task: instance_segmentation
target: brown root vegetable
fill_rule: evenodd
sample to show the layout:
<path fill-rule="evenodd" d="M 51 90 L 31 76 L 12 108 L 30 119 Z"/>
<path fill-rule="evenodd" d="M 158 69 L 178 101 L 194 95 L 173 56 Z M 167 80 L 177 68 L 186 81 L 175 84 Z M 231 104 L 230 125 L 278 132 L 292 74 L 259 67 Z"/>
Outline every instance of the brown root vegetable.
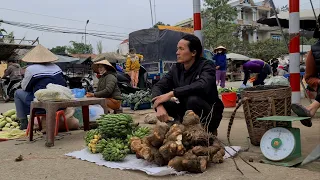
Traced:
<path fill-rule="evenodd" d="M 200 124 L 200 117 L 191 110 L 187 110 L 189 111 L 186 111 L 185 115 L 184 115 L 182 124 L 186 126 L 190 126 L 198 124 Z"/>
<path fill-rule="evenodd" d="M 142 148 L 142 142 L 140 138 L 134 137 L 130 139 L 130 147 L 133 152 L 139 152 Z"/>
<path fill-rule="evenodd" d="M 168 142 L 159 148 L 159 151 L 163 158 L 167 161 L 169 161 L 176 156 L 177 150 L 178 145 L 174 141 L 170 141 Z"/>
<path fill-rule="evenodd" d="M 143 148 L 137 153 L 142 157 L 144 157 L 142 158 L 148 161 L 151 162 L 153 161 L 153 157 L 151 153 L 151 148 L 149 147 L 145 144 L 143 144 Z"/>
<path fill-rule="evenodd" d="M 186 127 L 186 129 L 183 133 L 183 143 L 186 148 L 189 148 L 193 146 L 210 146 L 214 141 L 214 137 L 211 133 L 207 133 L 201 125 L 200 124 L 198 125 Z"/>
<path fill-rule="evenodd" d="M 177 149 L 176 155 L 179 156 L 183 156 L 185 154 L 186 150 L 182 143 L 180 144 L 178 144 Z"/>
<path fill-rule="evenodd" d="M 153 157 L 153 162 L 158 165 L 161 166 L 163 166 L 167 164 L 169 162 L 165 160 L 162 156 L 157 148 L 151 147 L 151 153 Z"/>
<path fill-rule="evenodd" d="M 201 146 L 196 146 L 192 148 L 192 151 L 195 155 L 200 156 L 209 156 L 211 157 L 219 151 L 220 149 L 219 147 L 211 146 L 207 147 Z"/>
<path fill-rule="evenodd" d="M 165 137 L 164 144 L 169 141 L 179 141 L 177 140 L 181 141 L 182 140 L 182 134 L 184 130 L 185 129 L 183 125 L 182 125 L 175 124 L 171 126 L 169 131 L 167 133 Z M 179 137 L 180 135 L 181 137 Z"/>
<path fill-rule="evenodd" d="M 221 151 L 219 151 L 211 158 L 211 162 L 214 163 L 218 164 L 223 162 L 224 159 L 223 158 L 224 155 L 222 155 Z"/>
<path fill-rule="evenodd" d="M 179 172 L 184 170 L 182 163 L 182 162 L 184 159 L 184 158 L 180 156 L 176 156 L 176 157 L 169 161 L 168 166 L 173 168 L 177 171 Z"/>
<path fill-rule="evenodd" d="M 158 122 L 155 127 L 153 131 L 148 137 L 147 135 L 147 140 L 149 141 L 151 145 L 157 148 L 161 147 L 165 138 L 166 133 L 169 131 L 169 127 L 166 123 L 160 122 Z"/>
<path fill-rule="evenodd" d="M 183 155 L 184 159 L 195 159 L 198 157 L 194 154 L 193 153 L 191 148 L 189 151 L 188 151 Z"/>
<path fill-rule="evenodd" d="M 207 160 L 203 158 L 197 158 L 195 159 L 189 159 L 191 160 L 186 159 L 182 160 L 182 163 L 183 169 L 189 172 L 194 173 L 204 173 L 202 172 L 206 171 L 207 167 Z"/>
<path fill-rule="evenodd" d="M 219 151 L 223 157 L 225 154 L 225 149 L 223 148 L 222 147 Z"/>

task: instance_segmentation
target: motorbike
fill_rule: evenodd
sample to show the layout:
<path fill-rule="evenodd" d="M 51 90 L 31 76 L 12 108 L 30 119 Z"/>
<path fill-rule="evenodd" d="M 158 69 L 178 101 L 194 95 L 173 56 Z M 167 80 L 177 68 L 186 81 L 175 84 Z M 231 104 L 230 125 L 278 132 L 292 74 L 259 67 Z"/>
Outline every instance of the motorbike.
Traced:
<path fill-rule="evenodd" d="M 131 79 L 129 75 L 121 70 L 120 66 L 116 68 L 117 70 L 118 87 L 119 87 L 122 93 L 127 94 L 134 93 L 137 91 L 139 91 L 145 89 L 151 89 L 152 87 L 151 83 L 147 80 L 147 73 L 146 69 L 142 66 L 141 65 L 139 72 L 139 78 L 138 87 L 136 88 L 132 87 L 131 83 Z"/>
<path fill-rule="evenodd" d="M 2 78 L 0 82 L 0 84 L 1 94 L 4 101 L 11 100 L 15 99 L 14 98 L 15 91 L 18 89 L 21 89 L 21 80 L 16 82 L 12 85 L 10 89 L 8 89 L 8 86 L 10 82 L 10 80 L 7 76 L 6 78 Z"/>
<path fill-rule="evenodd" d="M 66 80 L 67 86 L 67 87 L 71 89 L 76 88 L 82 88 L 86 90 L 86 92 L 92 92 L 94 91 L 93 84 L 93 79 L 91 74 L 88 75 L 84 77 L 72 77 L 65 74 L 64 75 L 64 79 Z"/>
<path fill-rule="evenodd" d="M 152 85 L 151 84 L 147 79 L 147 73 L 146 69 L 142 66 L 140 67 L 139 74 L 139 78 L 138 87 L 136 88 L 132 87 L 131 83 L 131 79 L 129 75 L 122 70 L 122 67 L 114 63 L 111 63 L 116 69 L 117 74 L 118 86 L 119 87 L 121 92 L 127 94 L 134 93 L 137 91 L 145 89 L 151 89 Z M 88 92 L 94 92 L 93 82 L 93 78 L 92 74 L 89 74 L 85 77 L 71 77 L 66 74 L 64 74 L 64 78 L 66 79 L 67 85 L 70 89 L 77 88 L 83 88 Z"/>

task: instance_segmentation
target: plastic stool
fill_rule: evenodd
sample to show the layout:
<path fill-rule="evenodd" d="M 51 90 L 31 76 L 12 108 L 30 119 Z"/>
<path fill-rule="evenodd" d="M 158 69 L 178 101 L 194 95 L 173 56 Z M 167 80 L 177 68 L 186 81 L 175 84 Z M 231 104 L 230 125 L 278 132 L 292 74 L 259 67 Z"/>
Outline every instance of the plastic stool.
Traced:
<path fill-rule="evenodd" d="M 69 131 L 66 119 L 64 112 L 64 110 L 60 110 L 56 112 L 56 119 L 55 132 L 55 136 L 57 136 L 59 131 L 59 125 L 60 117 L 62 116 L 64 122 L 64 126 L 65 126 L 67 132 Z M 46 114 L 38 114 L 34 116 L 36 117 L 34 118 L 37 118 L 38 123 L 40 131 L 42 128 L 40 117 L 46 117 Z M 28 124 L 28 127 L 26 131 L 26 135 L 28 136 L 30 129 L 34 130 L 33 129 L 33 127 L 31 129 L 30 127 L 31 124 L 30 123 L 31 119 Z"/>

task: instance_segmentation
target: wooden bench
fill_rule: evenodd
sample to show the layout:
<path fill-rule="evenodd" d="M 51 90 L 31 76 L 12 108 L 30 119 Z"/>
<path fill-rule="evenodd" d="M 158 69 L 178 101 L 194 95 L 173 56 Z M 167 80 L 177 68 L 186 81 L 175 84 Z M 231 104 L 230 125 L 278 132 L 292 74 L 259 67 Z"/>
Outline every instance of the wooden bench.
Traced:
<path fill-rule="evenodd" d="M 29 140 L 32 141 L 33 139 L 33 130 L 35 113 L 36 109 L 40 108 L 45 110 L 46 112 L 46 147 L 50 147 L 54 146 L 54 141 L 55 135 L 54 137 L 55 121 L 56 111 L 59 109 L 70 107 L 82 107 L 82 111 L 84 127 L 84 130 L 87 131 L 89 130 L 89 105 L 93 105 L 98 104 L 102 106 L 104 110 L 104 113 L 107 114 L 108 110 L 106 104 L 106 99 L 104 98 L 84 98 L 80 99 L 67 101 L 62 101 L 56 102 L 52 101 L 38 102 L 33 101 L 31 104 L 30 111 L 31 127 L 30 131 Z"/>

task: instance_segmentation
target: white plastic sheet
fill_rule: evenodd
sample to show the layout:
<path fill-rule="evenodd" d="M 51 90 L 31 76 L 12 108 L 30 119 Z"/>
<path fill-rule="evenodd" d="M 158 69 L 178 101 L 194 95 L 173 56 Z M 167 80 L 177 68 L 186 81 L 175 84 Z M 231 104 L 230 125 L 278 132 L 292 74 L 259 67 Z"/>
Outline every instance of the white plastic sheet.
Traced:
<path fill-rule="evenodd" d="M 84 149 L 79 151 L 72 152 L 65 155 L 67 156 L 74 157 L 78 159 L 95 163 L 95 164 L 112 168 L 123 170 L 137 170 L 142 171 L 148 174 L 149 175 L 156 176 L 177 175 L 181 175 L 187 173 L 185 172 L 178 172 L 174 170 L 174 169 L 167 166 L 164 166 L 160 167 L 152 163 L 146 161 L 142 159 L 137 159 L 135 155 L 129 155 L 121 162 L 114 162 L 106 161 L 103 159 L 101 154 L 91 154 L 87 148 Z M 239 146 L 233 146 L 231 147 L 237 151 L 232 150 L 230 147 L 225 147 L 228 152 L 233 156 L 242 148 Z M 225 160 L 231 156 L 227 152 L 224 157 Z"/>

